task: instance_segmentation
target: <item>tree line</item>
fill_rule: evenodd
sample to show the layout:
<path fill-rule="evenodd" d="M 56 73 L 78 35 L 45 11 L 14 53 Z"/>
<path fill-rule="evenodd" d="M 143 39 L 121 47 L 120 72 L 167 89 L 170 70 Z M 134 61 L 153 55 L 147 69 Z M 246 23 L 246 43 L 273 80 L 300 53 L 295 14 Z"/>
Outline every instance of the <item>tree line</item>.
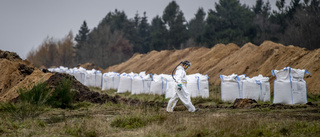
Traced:
<path fill-rule="evenodd" d="M 285 0 L 277 0 L 276 3 L 277 10 L 271 10 L 271 6 L 268 0 L 256 0 L 256 4 L 251 7 L 240 3 L 239 0 L 221 0 L 215 4 L 214 10 L 210 9 L 206 12 L 203 8 L 199 8 L 192 19 L 187 22 L 178 4 L 174 1 L 170 2 L 165 8 L 162 17 L 158 15 L 151 19 L 151 23 L 148 23 L 148 19 L 145 11 L 141 17 L 137 12 L 134 18 L 128 18 L 125 12 L 117 10 L 110 12 L 102 19 L 98 25 L 91 30 L 87 27 L 87 22 L 83 21 L 79 31 L 74 38 L 75 44 L 72 40 L 74 36 L 70 33 L 62 40 L 55 41 L 51 38 L 47 38 L 40 46 L 37 50 L 31 50 L 26 58 L 38 66 L 42 65 L 46 67 L 61 65 L 71 67 L 88 62 L 93 63 L 103 68 L 123 62 L 132 57 L 134 53 L 147 53 L 153 50 L 161 51 L 162 50 L 183 49 L 188 47 L 201 46 L 210 48 L 219 43 L 234 43 L 241 46 L 249 41 L 259 46 L 264 40 L 269 40 L 287 45 L 294 45 L 312 50 L 320 47 L 318 43 L 320 43 L 320 0 L 291 0 L 289 5 L 285 3 Z"/>

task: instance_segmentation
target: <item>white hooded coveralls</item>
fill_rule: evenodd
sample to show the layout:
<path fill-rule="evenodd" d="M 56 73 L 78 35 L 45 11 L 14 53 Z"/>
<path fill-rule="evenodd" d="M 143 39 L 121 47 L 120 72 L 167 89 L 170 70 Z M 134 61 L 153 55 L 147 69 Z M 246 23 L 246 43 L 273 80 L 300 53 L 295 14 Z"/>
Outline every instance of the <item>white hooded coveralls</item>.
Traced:
<path fill-rule="evenodd" d="M 186 87 L 187 83 L 186 73 L 183 67 L 181 66 L 179 66 L 176 71 L 175 76 L 175 77 L 177 84 L 175 89 L 176 93 L 173 96 L 169 101 L 167 107 L 167 111 L 169 112 L 173 112 L 173 109 L 178 101 L 180 99 L 184 105 L 185 105 L 188 110 L 188 111 L 193 112 L 195 111 L 195 108 L 192 103 L 191 100 L 189 92 L 188 92 Z M 181 90 L 178 89 L 178 84 L 182 84 L 182 86 Z"/>

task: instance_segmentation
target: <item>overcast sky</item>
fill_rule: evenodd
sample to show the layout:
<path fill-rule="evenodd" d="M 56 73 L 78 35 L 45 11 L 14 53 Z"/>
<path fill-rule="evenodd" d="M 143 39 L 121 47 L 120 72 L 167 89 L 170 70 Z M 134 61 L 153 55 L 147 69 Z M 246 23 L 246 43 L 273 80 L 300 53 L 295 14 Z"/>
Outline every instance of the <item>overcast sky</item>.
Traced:
<path fill-rule="evenodd" d="M 73 31 L 74 37 L 85 19 L 90 30 L 95 27 L 96 27 L 101 20 L 111 11 L 117 9 L 125 12 L 128 18 L 133 18 L 137 12 L 141 17 L 144 11 L 146 11 L 149 23 L 156 15 L 162 16 L 163 11 L 165 8 L 172 0 L 0 0 L 0 49 L 10 51 L 16 52 L 24 59 L 26 58 L 27 54 L 32 48 L 36 49 L 43 41 L 48 36 L 57 39 L 65 38 L 69 31 Z M 220 0 L 175 0 L 184 14 L 187 21 L 194 17 L 195 12 L 201 7 L 207 12 L 210 8 L 214 10 L 215 3 Z M 254 5 L 256 0 L 240 0 L 241 3 L 249 5 L 250 7 Z M 273 8 L 276 0 L 269 0 Z"/>

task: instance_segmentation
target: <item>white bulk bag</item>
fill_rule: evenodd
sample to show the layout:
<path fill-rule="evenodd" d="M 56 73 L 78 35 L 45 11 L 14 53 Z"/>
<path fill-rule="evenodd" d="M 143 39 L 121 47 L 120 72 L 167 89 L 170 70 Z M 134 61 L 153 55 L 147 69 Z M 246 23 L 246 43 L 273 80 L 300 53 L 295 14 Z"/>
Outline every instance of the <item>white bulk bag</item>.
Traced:
<path fill-rule="evenodd" d="M 131 94 L 142 94 L 144 91 L 144 80 L 142 76 L 134 76 L 132 80 L 132 90 Z"/>
<path fill-rule="evenodd" d="M 73 71 L 69 69 L 65 71 L 65 73 L 70 75 L 73 76 Z"/>
<path fill-rule="evenodd" d="M 95 71 L 94 74 L 94 85 L 92 86 L 99 88 L 101 88 L 102 84 L 102 75 L 101 71 L 97 70 L 99 71 Z"/>
<path fill-rule="evenodd" d="M 150 94 L 156 95 L 154 94 L 161 95 L 165 94 L 166 88 L 166 82 L 161 75 L 154 75 L 153 77 L 153 81 L 151 81 L 150 90 Z"/>
<path fill-rule="evenodd" d="M 118 74 L 119 75 L 121 74 L 114 72 L 107 72 L 109 73 L 105 73 L 103 74 L 102 83 L 102 90 L 118 89 L 116 88 L 118 87 L 113 85 L 118 85 L 119 78 Z"/>
<path fill-rule="evenodd" d="M 67 73 L 65 72 L 69 69 L 67 67 L 61 66 L 58 68 L 60 69 L 60 73 Z"/>
<path fill-rule="evenodd" d="M 306 87 L 306 83 L 304 80 L 304 73 L 310 74 L 308 71 L 304 70 L 297 69 L 293 69 L 289 67 L 287 67 L 282 70 L 272 70 L 271 72 L 273 76 L 276 76 L 276 80 L 274 82 L 274 98 L 273 103 L 292 104 L 303 104 L 307 103 L 307 95 L 306 97 L 307 92 Z"/>
<path fill-rule="evenodd" d="M 119 86 L 120 80 L 120 73 L 116 73 L 113 75 L 112 76 L 113 85 L 112 83 L 112 89 L 116 89 L 117 90 Z"/>
<path fill-rule="evenodd" d="M 197 82 L 199 86 L 199 91 L 202 98 L 208 98 L 209 96 L 209 83 L 208 79 L 209 79 L 208 75 L 200 75 L 198 78 Z"/>
<path fill-rule="evenodd" d="M 88 86 L 89 87 L 97 87 L 101 88 L 101 83 L 102 75 L 101 71 L 98 71 L 94 69 L 90 70 L 87 70 L 85 77 L 84 85 Z"/>
<path fill-rule="evenodd" d="M 263 77 L 261 74 L 255 77 L 253 77 L 253 78 L 261 83 L 260 88 L 261 91 L 259 99 L 261 101 L 270 101 L 270 88 L 269 77 Z"/>
<path fill-rule="evenodd" d="M 307 90 L 306 81 L 304 79 L 304 75 L 305 73 L 310 74 L 307 70 L 303 69 L 297 69 L 291 68 L 290 77 L 291 75 L 292 87 L 292 98 L 293 104 L 306 104 L 307 102 Z"/>
<path fill-rule="evenodd" d="M 153 75 L 152 74 L 148 74 L 143 77 L 144 85 L 142 94 L 150 94 L 150 88 L 153 77 Z"/>
<path fill-rule="evenodd" d="M 187 90 L 192 98 L 196 97 L 200 97 L 201 96 L 199 88 L 199 76 L 194 74 L 190 75 L 187 75 Z"/>
<path fill-rule="evenodd" d="M 117 93 L 120 93 L 131 92 L 132 88 L 132 76 L 124 73 L 122 74 L 121 74 L 118 88 Z"/>
<path fill-rule="evenodd" d="M 274 82 L 274 98 L 273 103 L 278 104 L 276 103 L 287 104 L 292 104 L 291 86 L 291 81 L 289 75 L 290 70 L 289 68 L 285 68 L 282 70 L 273 70 L 272 73 L 275 77 L 276 75 L 276 79 Z"/>
<path fill-rule="evenodd" d="M 257 101 L 260 99 L 261 89 L 260 91 L 261 86 L 261 82 L 253 78 L 246 77 L 243 81 L 242 79 L 242 89 L 243 97 L 241 98 L 248 98 L 253 99 Z"/>
<path fill-rule="evenodd" d="M 177 84 L 174 80 L 171 75 L 163 75 L 164 78 L 166 82 L 166 89 L 165 96 L 166 100 L 168 98 L 174 97 L 172 96 L 176 93 L 175 89 L 176 91 L 176 86 Z"/>
<path fill-rule="evenodd" d="M 104 73 L 102 77 L 102 86 L 101 90 L 110 90 L 112 86 L 113 82 L 112 83 L 112 78 L 109 73 Z"/>
<path fill-rule="evenodd" d="M 85 73 L 80 72 L 82 71 L 76 70 L 75 70 L 73 74 L 73 75 L 80 83 L 84 84 L 85 78 Z"/>
<path fill-rule="evenodd" d="M 232 101 L 232 102 L 237 98 L 241 98 L 242 96 L 242 94 L 240 88 L 240 81 L 244 79 L 243 76 L 245 75 L 241 75 L 240 78 L 237 74 L 234 74 L 230 75 L 227 76 L 225 75 L 220 75 L 221 83 L 221 100 L 224 101 Z"/>

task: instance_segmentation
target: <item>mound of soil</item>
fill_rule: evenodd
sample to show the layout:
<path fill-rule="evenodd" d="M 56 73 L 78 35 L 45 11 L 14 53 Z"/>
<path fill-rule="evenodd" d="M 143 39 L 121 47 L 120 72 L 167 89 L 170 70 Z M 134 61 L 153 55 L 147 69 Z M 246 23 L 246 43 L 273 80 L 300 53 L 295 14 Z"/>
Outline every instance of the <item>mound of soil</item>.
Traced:
<path fill-rule="evenodd" d="M 317 84 L 320 79 L 320 49 L 310 51 L 304 48 L 296 47 L 291 45 L 287 46 L 269 41 L 266 41 L 259 46 L 249 43 L 246 44 L 241 47 L 231 43 L 226 45 L 222 44 L 218 44 L 210 49 L 202 47 L 193 47 L 180 50 L 174 50 L 152 51 L 146 54 L 137 54 L 127 61 L 117 65 L 109 67 L 102 72 L 108 72 L 113 71 L 121 73 L 126 72 L 126 73 L 133 72 L 138 73 L 145 70 L 147 73 L 160 74 L 171 74 L 172 71 L 179 62 L 183 60 L 188 60 L 193 64 L 187 72 L 189 74 L 199 73 L 204 74 L 208 74 L 210 83 L 217 86 L 221 83 L 219 75 L 229 75 L 233 73 L 240 74 L 246 74 L 246 76 L 252 77 L 261 74 L 270 78 L 269 83 L 270 81 L 271 92 L 273 89 L 273 82 L 276 78 L 271 75 L 271 70 L 277 69 L 278 70 L 288 66 L 299 69 L 306 69 L 313 75 L 304 77 L 307 83 L 308 93 L 320 94 L 320 84 Z"/>
<path fill-rule="evenodd" d="M 18 61 L 22 60 L 19 55 L 14 52 L 4 51 L 0 50 L 0 59 L 5 59 L 13 61 L 19 60 Z"/>
<path fill-rule="evenodd" d="M 22 82 L 35 71 L 37 70 L 31 63 L 25 60 L 22 60 L 17 54 L 13 52 L 5 51 L 0 50 L 0 70 L 1 68 L 0 75 L 0 101 L 5 101 L 9 100 L 13 98 L 17 95 L 16 90 L 18 89 L 17 85 L 19 85 L 19 88 L 22 88 L 21 84 L 18 84 Z M 15 90 L 10 90 L 14 87 L 16 87 Z"/>
<path fill-rule="evenodd" d="M 257 103 L 254 99 L 237 99 L 233 102 L 235 103 L 233 104 L 232 108 L 250 108 Z"/>
<path fill-rule="evenodd" d="M 80 67 L 82 67 L 88 70 L 92 70 L 93 69 L 103 71 L 103 69 L 98 66 L 94 65 L 96 64 L 88 63 L 84 63 L 86 64 L 81 64 L 77 65 L 78 69 Z"/>

